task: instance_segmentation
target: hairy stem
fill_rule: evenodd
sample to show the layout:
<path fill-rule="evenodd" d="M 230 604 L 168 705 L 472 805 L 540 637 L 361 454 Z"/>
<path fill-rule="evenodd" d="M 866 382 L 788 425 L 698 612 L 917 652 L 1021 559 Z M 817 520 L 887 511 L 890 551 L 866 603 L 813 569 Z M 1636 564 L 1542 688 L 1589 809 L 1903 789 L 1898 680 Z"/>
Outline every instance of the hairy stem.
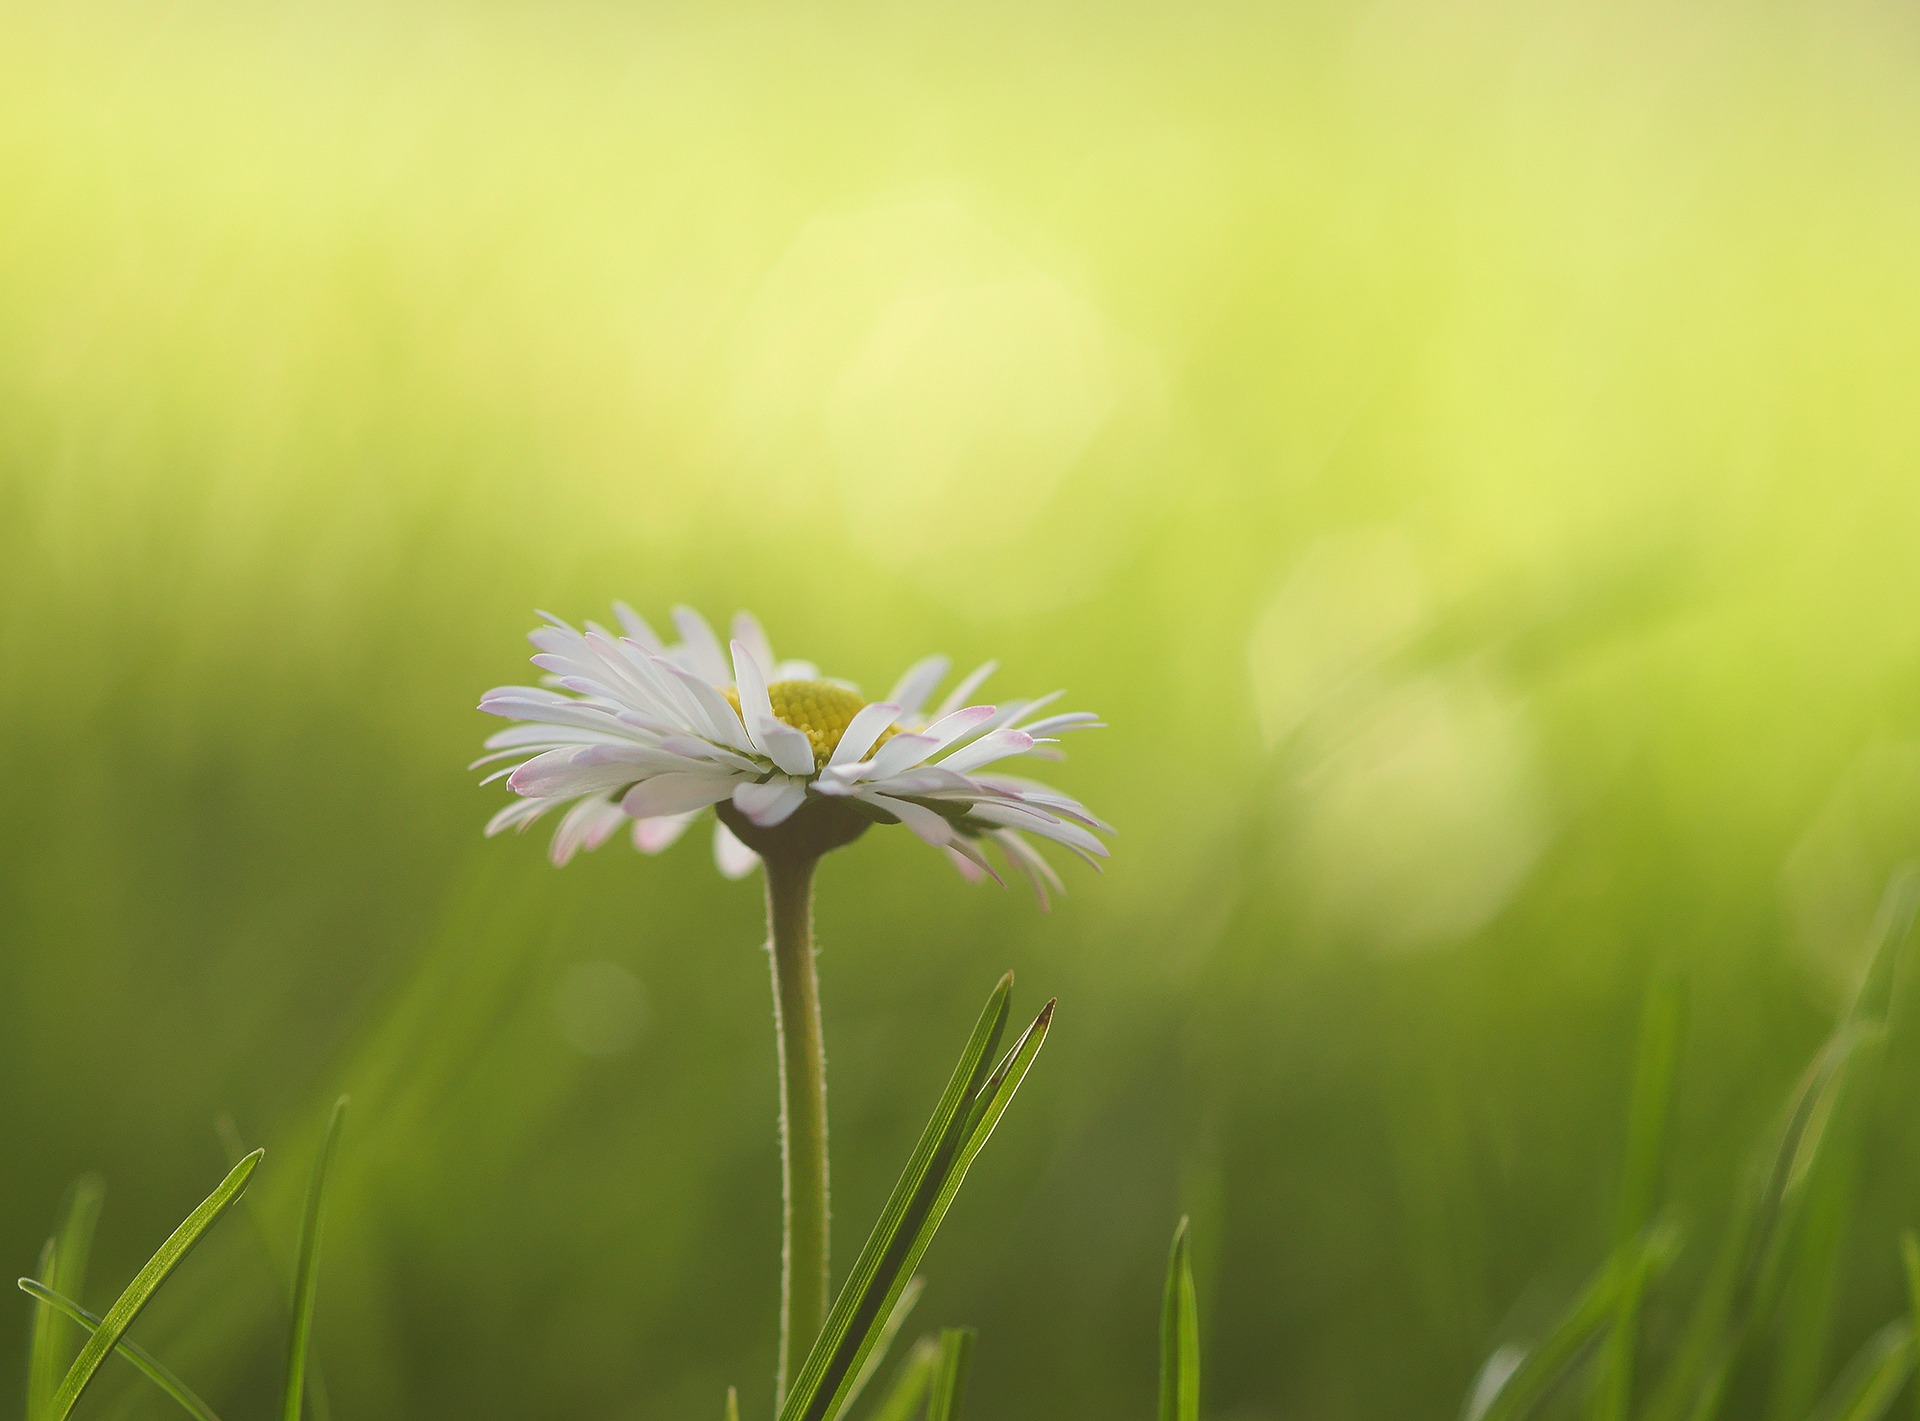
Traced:
<path fill-rule="evenodd" d="M 829 1184 L 825 1061 L 811 920 L 812 880 L 816 857 L 773 855 L 764 858 L 776 1027 L 779 1048 L 784 1212 L 781 1329 L 776 1391 L 780 1400 L 824 1324 L 829 1298 Z"/>

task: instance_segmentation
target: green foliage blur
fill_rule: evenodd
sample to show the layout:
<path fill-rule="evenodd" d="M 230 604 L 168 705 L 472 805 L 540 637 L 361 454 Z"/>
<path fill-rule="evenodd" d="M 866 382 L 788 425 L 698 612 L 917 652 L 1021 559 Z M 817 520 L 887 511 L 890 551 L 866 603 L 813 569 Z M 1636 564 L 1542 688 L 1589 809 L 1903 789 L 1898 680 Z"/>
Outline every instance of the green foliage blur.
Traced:
<path fill-rule="evenodd" d="M 330 1206 L 314 1351 L 339 1418 L 695 1417 L 769 1412 L 779 1231 L 774 1065 L 757 888 L 718 878 L 698 833 L 656 861 L 615 843 L 557 872 L 533 835 L 482 840 L 503 789 L 475 787 L 482 690 L 525 678 L 532 612 L 755 608 L 780 648 L 879 691 L 925 651 L 1002 661 L 990 693 L 1068 692 L 1112 727 L 1075 737 L 1055 778 L 1120 827 L 1104 877 L 1065 862 L 1071 894 L 1043 917 L 1019 888 L 971 887 L 905 833 L 876 833 L 823 866 L 820 906 L 840 1264 L 852 1260 L 994 978 L 1017 968 L 1020 1007 L 1062 999 L 1051 1044 L 934 1246 L 916 1327 L 978 1326 L 967 1404 L 976 1416 L 1150 1416 L 1166 1238 L 1191 1213 L 1209 1417 L 1450 1417 L 1490 1349 L 1554 1317 L 1609 1246 L 1642 991 L 1663 970 L 1687 987 L 1669 1195 L 1680 1293 L 1700 1278 L 1741 1161 L 1850 992 L 1881 886 L 1920 846 L 1920 31 L 1888 4 L 1412 3 L 762 6 L 17 0 L 0 8 L 0 1200 L 0 1270 L 28 1273 L 76 1175 L 107 1180 L 88 1299 L 100 1307 L 225 1169 L 215 1119 L 269 1151 L 254 1188 L 279 1259 L 234 1220 L 188 1261 L 135 1331 L 227 1416 L 268 1415 L 302 1188 L 333 1097 L 355 1097 Z M 1860 1168 L 1827 1368 L 1904 1305 L 1896 1238 L 1920 1217 L 1920 1023 L 1897 1009 Z M 85 1403 L 99 1417 L 161 1415 L 168 1404 L 117 1363 Z M 19 1395 L 29 1302 L 1 1305 L 0 1394 Z M 1676 1325 L 1656 1288 L 1645 1315 L 1655 1349 Z"/>

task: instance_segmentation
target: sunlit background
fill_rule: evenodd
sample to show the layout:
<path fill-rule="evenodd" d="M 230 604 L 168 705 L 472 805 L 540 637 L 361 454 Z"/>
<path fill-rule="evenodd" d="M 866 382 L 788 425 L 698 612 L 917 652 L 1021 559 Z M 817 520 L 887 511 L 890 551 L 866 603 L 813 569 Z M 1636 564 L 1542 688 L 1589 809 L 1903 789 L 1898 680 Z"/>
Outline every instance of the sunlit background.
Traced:
<path fill-rule="evenodd" d="M 1487 1350 L 1557 1308 L 1606 1247 L 1641 991 L 1667 965 L 1690 994 L 1671 1195 L 1696 1277 L 1740 1157 L 1843 1000 L 1881 884 L 1920 844 L 1920 29 L 1889 2 L 1039 6 L 14 3 L 0 9 L 0 1274 L 26 1273 L 76 1174 L 107 1180 L 92 1302 L 99 1307 L 223 1170 L 217 1116 L 270 1151 L 257 1191 L 282 1255 L 328 1102 L 354 1094 L 322 1279 L 317 1349 L 338 1418 L 715 1417 L 730 1382 L 752 1416 L 770 1407 L 779 1215 L 773 1055 L 757 887 L 719 880 L 697 835 L 656 861 L 616 844 L 555 871 L 543 838 L 480 838 L 504 792 L 474 785 L 482 690 L 525 677 L 532 612 L 756 608 L 779 647 L 880 692 L 921 653 L 1001 659 L 1001 695 L 1065 688 L 1112 727 L 1076 739 L 1057 778 L 1121 829 L 1104 877 L 1067 863 L 1070 895 L 1044 917 L 1022 892 L 969 886 L 905 833 L 875 834 L 825 866 L 820 902 L 841 1264 L 851 1261 L 994 978 L 1014 966 L 1022 1005 L 1060 996 L 1056 1034 L 933 1249 L 920 1321 L 981 1328 L 970 1406 L 984 1418 L 1150 1416 L 1160 1272 L 1175 1219 L 1195 1216 L 1209 1413 L 1233 1418 L 1450 1418 Z M 280 1260 L 236 1220 L 197 1254 L 136 1330 L 229 1416 L 273 1405 Z M 1920 1217 L 1914 1050 L 1897 1029 L 1839 1299 L 1835 1357 L 1901 1304 L 1894 1234 Z M 91 1414 L 157 1416 L 169 1403 L 116 1370 Z M 16 1396 L 29 1306 L 1 1305 L 0 1397 Z"/>

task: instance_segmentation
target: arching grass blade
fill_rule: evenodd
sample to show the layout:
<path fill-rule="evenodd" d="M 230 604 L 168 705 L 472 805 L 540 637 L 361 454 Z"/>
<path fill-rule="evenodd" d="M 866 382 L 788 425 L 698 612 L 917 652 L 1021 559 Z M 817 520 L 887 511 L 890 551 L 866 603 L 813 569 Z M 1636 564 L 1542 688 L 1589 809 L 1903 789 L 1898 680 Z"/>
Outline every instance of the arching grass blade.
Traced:
<path fill-rule="evenodd" d="M 850 1411 L 884 1361 L 894 1339 L 914 1308 L 924 1290 L 924 1279 L 916 1276 L 911 1278 L 888 1315 L 887 1320 L 846 1393 L 841 1410 Z"/>
<path fill-rule="evenodd" d="M 1788 1103 L 1784 1118 L 1756 1163 L 1745 1190 L 1738 1191 L 1721 1251 L 1688 1325 L 1680 1348 L 1647 1411 L 1648 1421 L 1711 1421 L 1718 1415 L 1733 1368 L 1755 1320 L 1765 1314 L 1779 1289 L 1800 1186 L 1816 1163 L 1850 1065 L 1862 1044 L 1884 1033 L 1882 1025 L 1848 1020 L 1831 1035 L 1806 1069 Z"/>
<path fill-rule="evenodd" d="M 242 1160 L 201 1204 L 197 1206 L 148 1261 L 106 1314 L 64 1377 L 50 1403 L 48 1421 L 64 1421 L 107 1357 L 128 1327 L 168 1277 L 210 1227 L 226 1212 L 242 1193 L 265 1151 L 256 1151 Z"/>
<path fill-rule="evenodd" d="M 250 1195 L 243 1201 L 242 1210 L 247 1216 L 252 1232 L 270 1272 L 277 1280 L 288 1305 L 285 1320 L 291 1329 L 294 1281 L 286 1259 L 281 1254 L 268 1220 L 254 1197 Z M 312 1421 L 331 1421 L 330 1403 L 320 1362 L 310 1354 L 306 1369 L 306 1400 Z M 231 1168 L 249 1152 L 231 1115 L 222 1113 L 213 1124 Z"/>
<path fill-rule="evenodd" d="M 1516 1421 L 1531 1414 L 1570 1368 L 1587 1351 L 1616 1314 L 1621 1296 L 1627 1289 L 1641 1289 L 1670 1262 L 1675 1251 L 1674 1237 L 1670 1231 L 1653 1230 L 1614 1254 L 1594 1276 L 1552 1332 L 1525 1355 L 1481 1413 L 1482 1421 Z"/>
<path fill-rule="evenodd" d="M 830 1312 L 825 1326 L 795 1377 L 779 1413 L 782 1421 L 822 1414 L 811 1409 L 831 1397 L 845 1379 L 857 1373 L 860 1360 L 849 1354 L 878 1324 L 897 1299 L 895 1283 L 903 1287 L 906 1275 L 900 1268 L 903 1243 L 909 1242 L 925 1207 L 923 1196 L 951 1161 L 965 1128 L 966 1115 L 989 1073 L 992 1055 L 1002 1036 L 1010 1012 L 1011 972 L 997 983 L 917 1145 Z"/>
<path fill-rule="evenodd" d="M 318 1284 L 318 1258 L 327 1185 L 349 1098 L 343 1094 L 335 1103 L 307 1191 L 292 1297 L 292 1311 L 283 1410 L 284 1421 L 300 1421 L 306 1369 Z"/>
<path fill-rule="evenodd" d="M 1173 1238 L 1163 1296 L 1160 1342 L 1160 1421 L 1197 1421 L 1199 1410 L 1199 1346 L 1196 1292 L 1191 1267 L 1190 1220 L 1182 1217 Z"/>
<path fill-rule="evenodd" d="M 1916 1345 L 1912 1320 L 1904 1316 L 1883 1326 L 1858 1352 L 1813 1413 L 1812 1421 L 1881 1421 L 1915 1368 Z"/>
<path fill-rule="evenodd" d="M 1682 1029 L 1683 1001 L 1677 980 L 1662 975 L 1650 988 L 1644 1005 L 1614 1237 L 1615 1249 L 1628 1245 L 1650 1226 L 1658 1195 Z M 1642 1288 L 1632 1281 L 1619 1294 L 1598 1367 L 1591 1412 L 1594 1421 L 1626 1421 L 1632 1404 Z"/>
<path fill-rule="evenodd" d="M 49 1405 L 60 1376 L 55 1348 L 54 1311 L 43 1303 L 35 1303 L 29 1339 L 24 1421 L 41 1421 Z M 57 1240 L 49 1237 L 43 1246 L 36 1269 L 36 1278 L 44 1282 L 54 1279 L 57 1260 Z M 23 1289 L 29 1280 L 21 1279 Z"/>
<path fill-rule="evenodd" d="M 931 1337 L 924 1336 L 918 1339 L 904 1360 L 886 1396 L 870 1415 L 869 1421 L 910 1421 L 917 1412 L 939 1367 L 942 1353 L 940 1343 Z"/>
<path fill-rule="evenodd" d="M 116 1350 L 199 1421 L 220 1421 L 212 1409 L 180 1379 L 142 1347 L 123 1336 L 116 1345 Z M 41 1304 L 56 1310 L 91 1334 L 102 1325 L 102 1319 L 56 1291 L 22 1278 L 18 1285 Z"/>
<path fill-rule="evenodd" d="M 1903 1231 L 1901 1241 L 1902 1257 L 1909 1301 L 1909 1322 L 1912 1327 L 1917 1356 L 1920 1356 L 1920 1239 L 1912 1229 Z M 1920 1414 L 1920 1387 L 1915 1387 L 1915 1411 Z"/>
<path fill-rule="evenodd" d="M 1011 974 L 997 987 L 914 1154 L 781 1409 L 779 1421 L 830 1421 L 842 1411 L 849 1386 L 878 1339 L 881 1320 L 891 1311 L 946 1214 L 971 1165 L 1022 1082 L 1048 1031 L 1054 1004 L 1050 1002 L 988 1075 L 981 1075 L 1004 1027 Z"/>
<path fill-rule="evenodd" d="M 944 1329 L 941 1334 L 939 1355 L 928 1393 L 927 1421 L 958 1421 L 967 1371 L 976 1337 L 974 1329 Z"/>

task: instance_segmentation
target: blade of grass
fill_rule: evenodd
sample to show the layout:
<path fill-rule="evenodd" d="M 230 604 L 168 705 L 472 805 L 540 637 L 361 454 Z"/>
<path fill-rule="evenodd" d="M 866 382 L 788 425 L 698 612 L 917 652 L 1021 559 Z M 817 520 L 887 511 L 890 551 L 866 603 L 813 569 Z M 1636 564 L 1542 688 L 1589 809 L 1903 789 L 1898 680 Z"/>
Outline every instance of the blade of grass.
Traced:
<path fill-rule="evenodd" d="M 851 1339 L 869 1331 L 892 1304 L 894 1284 L 904 1282 L 897 1257 L 901 1240 L 909 1237 L 924 1209 L 923 1194 L 949 1164 L 965 1131 L 968 1112 L 990 1071 L 992 1055 L 1003 1035 L 1010 1008 L 1011 972 L 996 985 L 919 1141 L 839 1295 L 821 1332 L 796 1376 L 779 1412 L 784 1421 L 805 1413 L 823 1387 L 829 1395 L 848 1374 L 857 1373 L 858 1364 L 844 1365 L 839 1376 L 828 1377 L 836 1358 Z"/>
<path fill-rule="evenodd" d="M 306 1368 L 318 1285 L 318 1256 L 323 1222 L 324 1200 L 349 1098 L 344 1095 L 336 1099 L 307 1190 L 292 1298 L 292 1312 L 283 1408 L 284 1421 L 300 1421 Z"/>
<path fill-rule="evenodd" d="M 1913 1320 L 1905 1316 L 1885 1325 L 1863 1345 L 1813 1413 L 1811 1421 L 1881 1421 L 1914 1369 L 1916 1350 Z"/>
<path fill-rule="evenodd" d="M 1729 1379 L 1755 1318 L 1766 1313 L 1766 1303 L 1775 1293 L 1801 1182 L 1817 1159 L 1838 1092 L 1857 1049 L 1877 1028 L 1848 1020 L 1830 1036 L 1802 1074 L 1778 1128 L 1767 1135 L 1767 1148 L 1757 1156 L 1746 1186 L 1737 1192 L 1723 1246 L 1683 1335 L 1683 1341 L 1648 1408 L 1647 1421 L 1710 1421 L 1717 1416 Z"/>
<path fill-rule="evenodd" d="M 1623 1289 L 1641 1288 L 1670 1262 L 1674 1253 L 1674 1235 L 1669 1230 L 1653 1230 L 1614 1253 L 1592 1278 L 1552 1332 L 1526 1355 L 1480 1414 L 1482 1421 L 1518 1421 L 1532 1412 L 1602 1332 L 1614 1317 Z"/>
<path fill-rule="evenodd" d="M 1683 1002 L 1677 981 L 1663 975 L 1650 987 L 1644 1004 L 1614 1242 L 1616 1249 L 1627 1245 L 1650 1225 L 1658 1193 L 1682 1027 Z M 1634 1282 L 1621 1290 L 1603 1348 L 1591 1411 L 1592 1421 L 1626 1421 L 1631 1407 L 1642 1289 Z"/>
<path fill-rule="evenodd" d="M 848 1389 L 841 1407 L 841 1411 L 850 1411 L 885 1359 L 894 1339 L 924 1291 L 924 1280 L 916 1275 L 909 1280 L 891 1311 L 873 1346 Z"/>
<path fill-rule="evenodd" d="M 843 1410 L 845 1389 L 878 1339 L 877 1320 L 890 1310 L 921 1260 L 977 1156 L 1024 1079 L 1047 1035 L 1055 1004 L 1050 1000 L 983 1082 L 972 1092 L 964 1092 L 950 1121 L 940 1129 L 947 1099 L 921 1139 L 929 1165 L 915 1180 L 915 1166 L 911 1164 L 842 1293 L 781 1412 L 779 1421 L 832 1421 Z M 987 1016 L 1004 1017 L 1004 999 L 997 1010 L 991 1000 Z"/>
<path fill-rule="evenodd" d="M 1913 1331 L 1916 1353 L 1920 1355 L 1920 1239 L 1912 1229 L 1903 1231 L 1901 1240 L 1902 1256 L 1910 1309 L 1909 1318 Z M 1920 1386 L 1915 1389 L 1915 1410 L 1920 1413 Z"/>
<path fill-rule="evenodd" d="M 1173 1237 L 1164 1289 L 1160 1341 L 1160 1421 L 1197 1421 L 1199 1406 L 1199 1346 L 1196 1292 L 1191 1268 L 1190 1221 L 1183 1216 Z"/>
<path fill-rule="evenodd" d="M 285 1320 L 291 1328 L 294 1279 L 280 1253 L 271 1227 L 256 1199 L 250 1195 L 243 1200 L 243 1212 L 247 1215 L 252 1232 L 270 1272 L 277 1278 L 288 1304 Z M 306 1369 L 306 1397 L 313 1421 L 331 1421 L 330 1402 L 319 1360 L 310 1356 Z M 222 1112 L 215 1120 L 214 1127 L 230 1167 L 238 1163 L 248 1152 L 232 1117 Z"/>
<path fill-rule="evenodd" d="M 59 1371 L 54 1339 L 52 1310 L 37 1302 L 33 1312 L 29 1341 L 24 1421 L 41 1421 L 58 1383 Z M 36 1270 L 36 1279 L 43 1281 L 54 1279 L 57 1262 L 57 1239 L 49 1237 L 43 1246 Z"/>
<path fill-rule="evenodd" d="M 871 1414 L 869 1421 L 910 1421 L 917 1412 L 939 1366 L 942 1353 L 940 1343 L 932 1337 L 924 1336 L 918 1339 L 904 1360 L 886 1396 Z"/>
<path fill-rule="evenodd" d="M 1910 869 L 1894 875 L 1883 895 L 1866 944 L 1866 967 L 1844 1021 L 1865 1034 L 1841 1086 L 1832 1092 L 1816 1145 L 1823 1143 L 1818 1170 L 1810 1155 L 1801 1171 L 1803 1196 L 1790 1249 L 1783 1250 L 1781 1273 L 1773 1281 L 1778 1292 L 1761 1300 L 1768 1313 L 1780 1308 L 1769 1414 L 1772 1421 L 1799 1421 L 1816 1402 L 1826 1366 L 1834 1302 L 1855 1186 L 1860 1150 L 1878 1072 L 1876 1068 L 1917 902 L 1916 881 Z"/>
<path fill-rule="evenodd" d="M 974 1329 L 944 1329 L 941 1334 L 939 1358 L 928 1392 L 927 1421 L 958 1421 L 967 1371 L 976 1337 Z"/>
<path fill-rule="evenodd" d="M 207 1404 L 152 1354 L 123 1336 L 115 1346 L 118 1351 L 199 1421 L 218 1421 L 218 1417 Z M 52 1289 L 22 1278 L 18 1285 L 39 1302 L 56 1310 L 91 1334 L 102 1325 L 103 1319 Z"/>
<path fill-rule="evenodd" d="M 728 1386 L 725 1409 L 725 1421 L 739 1421 L 738 1393 L 736 1387 Z"/>
<path fill-rule="evenodd" d="M 1755 1304 L 1778 1322 L 1773 1332 L 1771 1421 L 1799 1421 L 1816 1405 L 1827 1369 L 1835 1300 L 1858 1173 L 1859 1158 L 1886 1034 L 1878 1028 L 1857 1049 L 1824 1131 L 1825 1146 L 1804 1176 L 1791 1239 L 1781 1251 L 1781 1262 L 1768 1292 Z"/>
<path fill-rule="evenodd" d="M 54 1276 L 46 1281 L 48 1286 L 72 1299 L 84 1300 L 93 1242 L 103 1204 L 104 1186 L 98 1175 L 85 1175 L 75 1182 L 68 1193 L 63 1223 L 58 1235 Z M 50 1324 L 53 1354 L 58 1367 L 64 1368 L 80 1345 L 70 1331 L 72 1324 L 63 1316 L 56 1316 Z"/>
<path fill-rule="evenodd" d="M 105 1315 L 100 1326 L 86 1342 L 50 1402 L 49 1421 L 64 1421 L 120 1338 L 161 1285 L 207 1231 L 241 1195 L 265 1151 L 257 1151 L 243 1159 L 202 1203 L 195 1208 L 143 1267 Z"/>

